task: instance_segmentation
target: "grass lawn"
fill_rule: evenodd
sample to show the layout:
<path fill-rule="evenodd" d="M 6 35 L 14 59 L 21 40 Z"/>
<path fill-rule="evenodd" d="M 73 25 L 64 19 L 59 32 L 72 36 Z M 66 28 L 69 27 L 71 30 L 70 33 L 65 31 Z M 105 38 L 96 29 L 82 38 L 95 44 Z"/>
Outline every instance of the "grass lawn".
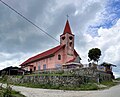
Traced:
<path fill-rule="evenodd" d="M 39 84 L 27 83 L 21 84 L 23 83 L 19 84 L 15 84 L 15 85 L 28 87 L 35 88 L 39 88 L 48 89 L 52 89 L 65 90 L 96 90 L 100 89 L 95 83 L 91 83 L 81 84 L 81 85 L 76 87 L 68 86 L 59 85 L 55 86 L 48 84 Z"/>
<path fill-rule="evenodd" d="M 13 90 L 10 92 L 3 88 L 1 89 L 0 90 L 0 97 L 25 97 L 24 95 L 20 94 L 20 92 L 14 91 Z M 9 95 L 10 96 L 8 96 L 8 95 Z"/>
<path fill-rule="evenodd" d="M 117 82 L 109 81 L 104 81 L 106 82 L 101 82 L 101 84 L 106 85 L 108 88 L 114 86 L 118 84 Z"/>

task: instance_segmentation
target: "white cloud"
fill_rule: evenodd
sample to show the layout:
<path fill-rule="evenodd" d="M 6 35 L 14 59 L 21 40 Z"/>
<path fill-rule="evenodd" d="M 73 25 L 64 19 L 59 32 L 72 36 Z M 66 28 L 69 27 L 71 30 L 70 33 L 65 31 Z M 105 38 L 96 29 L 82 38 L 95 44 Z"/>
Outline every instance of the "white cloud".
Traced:
<path fill-rule="evenodd" d="M 98 31 L 98 35 L 97 37 L 93 37 L 89 34 L 84 34 L 84 39 L 86 40 L 84 40 L 86 44 L 86 46 L 84 46 L 84 49 L 80 49 L 81 47 L 80 45 L 79 48 L 79 52 L 83 60 L 82 62 L 85 63 L 87 62 L 87 56 L 89 49 L 96 47 L 100 48 L 102 52 L 102 55 L 100 59 L 100 63 L 106 61 L 104 62 L 109 62 L 114 64 L 118 66 L 117 67 L 113 69 L 115 73 L 118 76 L 116 77 L 120 76 L 120 63 L 119 65 L 120 61 L 120 41 L 119 43 L 120 39 L 120 20 L 118 20 L 117 24 L 112 27 L 113 28 L 108 29 L 100 28 Z M 81 50 L 83 51 L 80 51 Z"/>

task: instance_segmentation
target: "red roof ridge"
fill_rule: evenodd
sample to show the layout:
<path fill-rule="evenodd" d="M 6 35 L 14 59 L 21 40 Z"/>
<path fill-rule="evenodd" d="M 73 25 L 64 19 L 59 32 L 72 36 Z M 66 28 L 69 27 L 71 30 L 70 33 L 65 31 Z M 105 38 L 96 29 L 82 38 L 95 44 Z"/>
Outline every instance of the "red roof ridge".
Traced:
<path fill-rule="evenodd" d="M 27 60 L 20 65 L 21 66 L 25 65 L 29 63 L 33 63 L 32 62 L 43 58 L 53 54 L 57 52 L 59 50 L 65 46 L 66 45 L 59 45 L 53 48 L 43 52 L 32 57 Z"/>
<path fill-rule="evenodd" d="M 68 34 L 72 34 L 71 30 L 68 19 L 66 22 L 66 23 L 63 34 L 70 33 Z"/>

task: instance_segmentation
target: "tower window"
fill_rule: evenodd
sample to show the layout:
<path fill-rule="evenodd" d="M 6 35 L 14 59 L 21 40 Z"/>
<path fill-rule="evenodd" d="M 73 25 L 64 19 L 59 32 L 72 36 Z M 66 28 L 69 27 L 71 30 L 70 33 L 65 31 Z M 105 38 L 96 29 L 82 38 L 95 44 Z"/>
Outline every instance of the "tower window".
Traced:
<path fill-rule="evenodd" d="M 61 60 L 61 55 L 58 55 L 58 60 Z"/>
<path fill-rule="evenodd" d="M 63 38 L 62 36 L 62 40 L 63 40 L 65 39 L 65 35 Z"/>
<path fill-rule="evenodd" d="M 71 35 L 69 38 L 71 41 L 73 39 Z"/>
<path fill-rule="evenodd" d="M 70 42 L 70 48 L 72 46 L 72 42 Z"/>

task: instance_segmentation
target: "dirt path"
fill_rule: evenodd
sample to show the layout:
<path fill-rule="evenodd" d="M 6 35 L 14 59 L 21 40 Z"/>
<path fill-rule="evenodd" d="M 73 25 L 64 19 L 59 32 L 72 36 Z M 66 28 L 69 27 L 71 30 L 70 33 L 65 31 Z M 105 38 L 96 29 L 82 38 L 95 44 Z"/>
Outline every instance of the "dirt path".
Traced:
<path fill-rule="evenodd" d="M 100 90 L 94 91 L 69 91 L 57 90 L 43 89 L 34 88 L 30 88 L 19 86 L 13 86 L 12 88 L 17 91 L 19 91 L 23 94 L 28 97 L 120 97 L 120 85 L 116 85 L 118 86 L 115 86 L 109 89 L 105 90 L 102 90 L 98 91 Z"/>

